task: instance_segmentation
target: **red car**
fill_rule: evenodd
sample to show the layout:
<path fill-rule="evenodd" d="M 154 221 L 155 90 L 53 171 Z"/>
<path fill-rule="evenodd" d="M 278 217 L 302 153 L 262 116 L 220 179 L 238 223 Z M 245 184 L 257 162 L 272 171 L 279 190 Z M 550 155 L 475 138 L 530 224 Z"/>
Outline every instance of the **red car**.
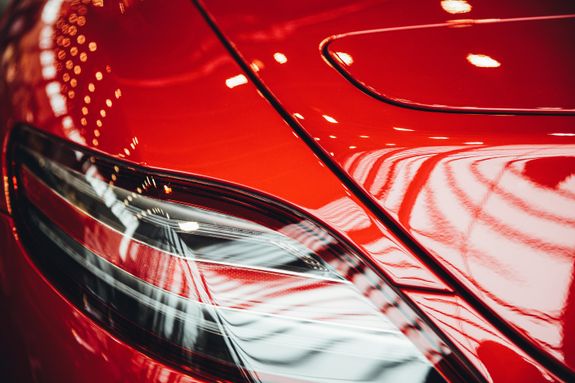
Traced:
<path fill-rule="evenodd" d="M 0 382 L 575 382 L 575 2 L 562 1 L 430 0 L 293 1 L 149 0 L 19 0 L 9 4 L 0 24 L 0 138 L 2 144 L 0 218 Z"/>

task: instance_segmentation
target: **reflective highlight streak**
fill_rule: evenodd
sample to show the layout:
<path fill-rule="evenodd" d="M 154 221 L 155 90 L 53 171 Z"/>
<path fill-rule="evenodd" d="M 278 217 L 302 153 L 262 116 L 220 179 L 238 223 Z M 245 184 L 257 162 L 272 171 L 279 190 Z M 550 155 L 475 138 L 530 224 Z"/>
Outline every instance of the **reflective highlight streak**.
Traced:
<path fill-rule="evenodd" d="M 469 53 L 466 58 L 469 63 L 477 67 L 482 68 L 496 68 L 501 66 L 501 63 L 491 57 L 487 55 L 481 54 L 473 54 Z"/>
<path fill-rule="evenodd" d="M 343 52 L 335 52 L 336 55 L 344 64 L 349 66 L 349 65 L 353 64 L 354 61 L 352 56 L 350 54 Z"/>
<path fill-rule="evenodd" d="M 504 318 L 515 324 L 521 324 L 526 334 L 538 345 L 545 345 L 558 359 L 563 357 L 562 345 L 570 339 L 561 313 L 570 310 L 569 294 L 572 287 L 575 216 L 572 206 L 575 193 L 574 144 L 560 144 L 484 146 L 483 141 L 467 141 L 465 145 L 482 145 L 477 147 L 469 146 L 434 146 L 393 150 L 389 148 L 352 154 L 345 165 L 351 176 L 358 181 L 425 246 L 446 261 L 449 268 L 463 279 L 466 284 L 485 297 L 487 303 Z M 574 137 L 575 133 L 559 133 Z"/>
<path fill-rule="evenodd" d="M 443 10 L 451 14 L 459 14 L 468 13 L 472 10 L 472 6 L 465 0 L 441 0 L 441 6 Z"/>
<path fill-rule="evenodd" d="M 188 221 L 186 222 L 179 222 L 178 225 L 180 229 L 186 232 L 190 232 L 198 230 L 200 226 L 198 222 Z"/>
<path fill-rule="evenodd" d="M 280 64 L 283 64 L 287 62 L 288 61 L 287 57 L 283 53 L 277 52 L 273 55 L 274 60 Z"/>
<path fill-rule="evenodd" d="M 231 89 L 238 86 L 245 84 L 249 81 L 247 79 L 244 74 L 240 74 L 226 79 L 225 83 L 227 87 Z"/>
<path fill-rule="evenodd" d="M 450 349 L 380 276 L 347 246 L 311 220 L 272 201 L 251 198 L 249 206 L 235 202 L 248 200 L 236 190 L 198 180 L 178 181 L 132 170 L 129 178 L 117 178 L 127 170 L 103 157 L 83 153 L 81 149 L 69 149 L 54 141 L 50 147 L 37 145 L 32 140 L 29 145 L 20 144 L 13 154 L 22 160 L 17 169 L 21 189 L 16 198 L 33 222 L 22 221 L 22 231 L 30 240 L 30 253 L 50 278 L 64 281 L 60 288 L 78 307 L 111 331 L 122 333 L 132 342 L 143 345 L 147 353 L 207 372 L 212 382 L 230 378 L 234 381 L 278 381 L 277 377 L 289 380 L 366 382 L 401 381 L 425 382 L 430 374 L 439 377 L 432 365 L 454 360 Z M 348 197 L 319 208 L 319 216 L 332 215 L 339 225 L 360 228 L 370 224 L 369 218 Z M 188 204 L 154 198 L 166 184 L 178 197 L 186 190 Z M 80 153 L 78 157 L 65 155 L 62 162 L 48 153 Z M 219 205 L 222 199 L 233 201 L 225 211 Z M 217 353 L 205 344 L 217 346 Z M 127 225 L 136 229 L 126 233 Z"/>
<path fill-rule="evenodd" d="M 327 121 L 334 124 L 337 124 L 338 122 L 334 117 L 327 115 L 325 115 L 325 114 L 321 116 Z"/>

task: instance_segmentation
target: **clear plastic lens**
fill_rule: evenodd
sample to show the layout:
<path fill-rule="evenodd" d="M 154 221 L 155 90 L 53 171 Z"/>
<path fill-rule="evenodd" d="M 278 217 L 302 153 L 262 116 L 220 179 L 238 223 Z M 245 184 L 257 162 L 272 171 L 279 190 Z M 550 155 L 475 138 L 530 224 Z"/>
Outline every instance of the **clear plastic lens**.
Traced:
<path fill-rule="evenodd" d="M 109 184 L 102 178 L 94 164 L 90 164 L 85 174 L 66 168 L 35 153 L 28 153 L 43 165 L 44 169 L 50 176 L 47 187 L 59 195 L 64 202 L 73 203 L 81 213 L 122 234 L 125 245 L 132 239 L 176 256 L 234 266 L 289 271 L 338 279 L 342 278 L 336 273 L 307 247 L 287 236 L 296 235 L 317 249 L 329 247 L 331 238 L 319 238 L 311 227 L 306 227 L 301 223 L 288 225 L 277 231 L 247 220 L 193 206 L 188 206 L 159 200 Z M 126 259 L 129 250 L 127 246 L 121 246 L 118 250 L 120 256 Z"/>
<path fill-rule="evenodd" d="M 154 177 L 69 148 L 65 145 L 44 138 L 34 140 L 21 140 L 16 149 L 19 190 L 16 197 L 27 218 L 20 222 L 24 235 L 34 236 L 29 253 L 46 274 L 76 304 L 106 327 L 120 334 L 137 346 L 194 374 L 211 379 L 292 382 L 419 382 L 443 381 L 429 361 L 439 362 L 451 352 L 388 285 L 341 241 L 304 216 L 273 201 L 203 181 L 184 181 L 168 177 Z"/>

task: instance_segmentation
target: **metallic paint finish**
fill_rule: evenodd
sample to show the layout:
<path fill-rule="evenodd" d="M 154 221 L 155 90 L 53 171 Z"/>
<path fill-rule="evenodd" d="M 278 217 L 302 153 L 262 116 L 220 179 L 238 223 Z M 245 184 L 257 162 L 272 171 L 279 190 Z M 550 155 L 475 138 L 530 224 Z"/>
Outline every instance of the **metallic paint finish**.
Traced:
<path fill-rule="evenodd" d="M 127 4 L 123 9 L 109 3 L 102 7 L 75 2 L 50 1 L 38 9 L 34 3 L 22 3 L 22 20 L 36 20 L 31 25 L 19 25 L 16 19 L 11 25 L 17 35 L 5 50 L 2 65 L 2 93 L 5 98 L 1 129 L 5 140 L 15 122 L 26 122 L 58 136 L 140 165 L 218 179 L 259 190 L 300 207 L 355 243 L 377 261 L 381 259 L 391 278 L 399 284 L 443 291 L 450 291 L 432 272 L 428 270 L 368 211 L 339 182 L 309 150 L 256 91 L 252 84 L 246 82 L 230 88 L 227 80 L 242 75 L 240 69 L 228 55 L 190 2 L 182 0 L 164 3 L 150 1 Z M 27 357 L 42 360 L 37 373 L 49 379 L 57 379 L 60 375 L 46 366 L 62 367 L 60 363 L 49 363 L 54 354 L 48 344 L 43 349 L 35 342 L 36 353 Z M 37 330 L 60 331 L 51 322 L 54 318 L 39 315 L 11 302 L 8 307 L 15 315 L 36 318 Z M 117 365 L 107 369 L 100 364 L 80 359 L 77 363 L 84 370 L 98 369 L 98 376 L 114 376 Z M 28 270 L 9 267 L 7 275 L 13 277 L 22 273 L 33 279 L 39 277 Z M 68 305 L 42 306 L 56 314 L 65 316 Z M 113 32 L 108 27 L 111 22 L 117 26 Z M 38 333 L 31 332 L 35 339 L 41 339 Z M 25 345 L 31 341 L 23 337 Z"/>
<path fill-rule="evenodd" d="M 570 54 L 570 39 L 564 37 L 575 35 L 575 14 L 552 16 L 469 20 L 352 32 L 330 37 L 322 42 L 322 52 L 334 67 L 363 91 L 386 102 L 422 110 L 479 113 L 518 114 L 575 114 L 575 81 L 570 68 L 575 67 L 575 55 Z M 527 40 L 531 42 L 527 48 L 523 43 Z"/>
<path fill-rule="evenodd" d="M 319 44 L 330 36 L 363 30 L 442 23 L 460 19 L 445 11 L 438 2 L 375 2 L 294 4 L 286 2 L 274 3 L 275 13 L 256 2 L 244 1 L 239 10 L 215 0 L 206 2 L 206 8 L 248 63 L 261 62 L 264 67 L 255 73 L 285 108 L 328 154 L 397 222 L 399 228 L 407 232 L 481 301 L 547 355 L 565 363 L 572 369 L 575 365 L 569 350 L 574 341 L 567 318 L 573 304 L 569 293 L 573 280 L 574 234 L 570 225 L 557 232 L 557 227 L 572 220 L 573 204 L 568 196 L 559 216 L 545 211 L 557 206 L 545 206 L 543 217 L 527 220 L 525 216 L 538 215 L 541 207 L 529 206 L 531 213 L 523 209 L 535 192 L 555 196 L 572 194 L 572 165 L 575 124 L 574 117 L 447 113 L 421 111 L 385 104 L 361 92 L 323 61 L 319 53 Z M 485 189 L 470 188 L 474 203 L 464 202 L 463 207 L 451 194 L 438 198 L 422 191 L 428 187 L 429 177 L 443 161 L 466 156 L 466 151 L 478 150 L 477 163 L 495 160 Z M 542 3 L 526 2 L 514 6 L 487 1 L 475 3 L 465 19 L 487 19 L 570 15 L 574 13 L 574 5 L 558 1 Z M 505 171 L 517 158 L 520 174 L 526 162 L 536 172 L 535 179 L 550 178 L 546 185 L 525 180 L 521 189 L 512 191 L 519 202 L 501 209 L 490 205 L 491 188 L 498 186 L 497 169 Z M 493 208 L 496 218 L 487 221 L 476 214 Z M 271 61 L 275 51 L 288 58 L 282 66 Z M 468 267 L 469 257 L 485 263 L 480 269 Z M 443 192 L 448 184 L 444 177 L 433 181 Z M 470 250 L 466 241 L 470 234 L 479 236 Z M 461 177 L 474 178 L 472 171 L 460 168 Z M 394 161 L 395 157 L 413 153 L 405 162 Z M 500 160 L 501 150 L 512 153 L 507 160 Z M 396 78 L 409 77 L 409 72 L 395 74 Z M 354 55 L 343 51 L 348 62 Z M 528 284 L 532 293 L 523 294 Z M 406 43 L 413 40 L 405 32 Z M 435 237 L 426 236 L 433 228 Z M 439 52 L 444 41 L 437 41 Z M 371 56 L 379 59 L 375 49 Z M 485 235 L 485 229 L 495 236 Z M 544 222 L 551 218 L 551 226 Z"/>
<path fill-rule="evenodd" d="M 47 50 L 56 56 L 64 51 L 63 63 L 54 63 L 58 73 L 51 79 L 37 78 L 38 71 L 19 72 L 7 86 L 13 108 L 10 121 L 24 121 L 45 131 L 139 165 L 208 177 L 242 185 L 270 194 L 299 206 L 348 236 L 363 247 L 369 246 L 375 259 L 391 252 L 408 268 L 396 267 L 390 272 L 398 277 L 397 283 L 437 289 L 447 289 L 432 273 L 421 273 L 420 263 L 350 194 L 300 140 L 249 83 L 230 89 L 224 82 L 240 72 L 191 4 L 184 0 L 178 0 L 162 6 L 150 1 L 126 8 L 123 13 L 115 7 L 90 7 L 86 12 L 86 29 L 78 31 L 86 37 L 79 54 L 93 43 L 96 49 L 83 63 L 71 51 L 76 46 L 54 47 Z M 8 67 L 41 61 L 34 33 L 49 26 L 40 23 L 22 39 L 19 49 Z M 75 76 L 65 67 L 70 59 L 82 72 Z M 104 25 L 116 22 L 122 31 L 111 33 Z M 79 13 L 75 8 L 65 9 L 65 15 Z M 409 268 L 417 273 L 409 276 Z M 69 84 L 76 78 L 76 87 Z M 52 95 L 52 88 L 61 90 Z M 154 24 L 146 21 L 153 16 Z M 54 105 L 63 108 L 55 112 Z M 70 7 L 74 2 L 63 4 Z M 190 39 L 177 38 L 183 35 Z"/>
<path fill-rule="evenodd" d="M 524 353 L 516 349 L 514 345 L 503 340 L 497 330 L 493 331 L 487 323 L 471 308 L 462 300 L 456 296 L 450 295 L 438 295 L 431 293 L 407 293 L 411 298 L 427 311 L 432 319 L 441 326 L 451 339 L 468 355 L 470 359 L 478 363 L 478 368 L 487 376 L 490 381 L 510 382 L 517 381 L 518 377 L 525 382 L 539 382 L 560 381 L 543 373 L 538 365 L 533 363 Z"/>
<path fill-rule="evenodd" d="M 388 105 L 359 91 L 323 60 L 318 45 L 329 36 L 359 30 L 445 22 L 462 18 L 501 18 L 569 14 L 575 12 L 573 3 L 526 1 L 511 6 L 495 1 L 468 1 L 473 7 L 455 7 L 444 2 L 367 1 L 267 2 L 248 0 L 237 2 L 208 1 L 207 7 L 253 69 L 322 148 L 403 227 L 467 287 L 546 352 L 575 367 L 573 322 L 573 221 L 572 165 L 575 124 L 570 116 L 507 116 L 429 113 Z M 153 1 L 90 2 L 50 0 L 45 4 L 22 0 L 5 36 L 11 37 L 0 58 L 0 133 L 4 141 L 15 122 L 26 122 L 58 136 L 140 165 L 223 180 L 267 193 L 303 209 L 357 245 L 360 250 L 377 261 L 394 282 L 411 290 L 450 292 L 444 282 L 428 268 L 345 187 L 275 112 L 213 34 L 189 0 Z M 26 349 L 25 365 L 47 380 L 78 379 L 106 380 L 191 381 L 121 343 L 82 316 L 43 280 L 21 251 L 9 225 L 3 217 L 1 244 L 7 244 L 11 256 L 0 258 L 0 285 L 12 317 L 24 318 L 17 328 Z M 489 337 L 456 332 L 449 334 L 458 344 L 474 343 L 470 353 L 487 369 L 493 381 L 508 381 L 508 364 L 529 359 L 511 340 L 488 327 Z M 536 361 L 519 364 L 513 379 L 526 381 L 550 377 Z M 461 190 L 459 180 L 473 179 L 478 188 Z M 514 177 L 523 186 L 517 191 L 506 177 Z M 426 311 L 433 319 L 436 312 L 431 303 Z M 546 201 L 563 201 L 563 208 Z M 473 239 L 473 248 L 466 247 L 466 239 Z M 439 317 L 438 326 L 449 327 Z M 545 274 L 550 266 L 557 274 Z M 487 322 L 478 315 L 480 326 Z"/>

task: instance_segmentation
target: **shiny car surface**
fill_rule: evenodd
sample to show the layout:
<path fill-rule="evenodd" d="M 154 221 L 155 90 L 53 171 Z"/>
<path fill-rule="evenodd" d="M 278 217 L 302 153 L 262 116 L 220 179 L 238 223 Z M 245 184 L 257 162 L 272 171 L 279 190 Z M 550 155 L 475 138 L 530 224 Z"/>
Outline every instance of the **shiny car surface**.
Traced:
<path fill-rule="evenodd" d="M 0 139 L 2 144 L 0 222 L 0 381 L 17 382 L 562 382 L 575 381 L 575 50 L 575 3 L 563 1 L 425 0 L 298 1 L 148 0 L 23 0 L 10 2 L 0 20 Z"/>

